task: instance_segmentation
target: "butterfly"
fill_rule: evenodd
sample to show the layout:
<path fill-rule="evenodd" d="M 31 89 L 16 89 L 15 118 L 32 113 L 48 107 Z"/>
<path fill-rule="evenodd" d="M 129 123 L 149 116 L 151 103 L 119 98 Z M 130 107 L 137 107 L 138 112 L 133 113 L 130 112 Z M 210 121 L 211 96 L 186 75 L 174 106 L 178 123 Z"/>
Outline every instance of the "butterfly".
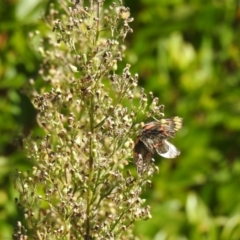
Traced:
<path fill-rule="evenodd" d="M 182 118 L 176 116 L 171 118 L 163 119 L 157 121 L 153 121 L 145 124 L 140 131 L 135 142 L 134 149 L 134 158 L 138 171 L 143 172 L 149 161 L 153 155 L 157 154 L 165 158 L 174 158 L 180 154 L 180 152 L 174 145 L 170 143 L 167 139 L 174 137 L 176 132 L 182 127 Z"/>

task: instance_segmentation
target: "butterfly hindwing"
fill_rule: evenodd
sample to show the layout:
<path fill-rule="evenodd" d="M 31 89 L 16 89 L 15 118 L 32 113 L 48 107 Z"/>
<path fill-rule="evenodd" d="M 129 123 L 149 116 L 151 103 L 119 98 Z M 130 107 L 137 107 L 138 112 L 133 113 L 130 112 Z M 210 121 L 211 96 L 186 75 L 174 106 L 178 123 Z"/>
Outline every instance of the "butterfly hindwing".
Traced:
<path fill-rule="evenodd" d="M 172 144 L 170 143 L 166 140 L 164 140 L 164 144 L 160 146 L 160 147 L 156 149 L 156 152 L 161 156 L 167 158 L 174 158 L 179 155 L 180 155 L 180 151 Z"/>

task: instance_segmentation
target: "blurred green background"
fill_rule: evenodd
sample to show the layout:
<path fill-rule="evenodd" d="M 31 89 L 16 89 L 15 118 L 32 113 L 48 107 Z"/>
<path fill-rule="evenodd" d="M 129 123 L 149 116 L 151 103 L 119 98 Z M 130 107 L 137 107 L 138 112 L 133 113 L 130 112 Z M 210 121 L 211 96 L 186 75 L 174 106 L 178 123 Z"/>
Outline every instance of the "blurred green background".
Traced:
<path fill-rule="evenodd" d="M 129 7 L 135 20 L 131 25 L 134 31 L 126 40 L 128 48 L 126 52 L 126 61 L 132 65 L 132 73 L 139 73 L 141 86 L 146 88 L 146 92 L 151 91 L 160 99 L 160 103 L 165 105 L 165 117 L 177 115 L 184 118 L 184 126 L 172 141 L 181 151 L 181 155 L 174 160 L 155 159 L 161 171 L 154 176 L 152 188 L 146 190 L 143 196 L 152 209 L 152 219 L 136 223 L 135 232 L 142 240 L 240 240 L 240 234 L 240 45 L 240 0 L 126 0 L 125 5 Z M 18 1 L 6 0 L 0 3 L 0 239 L 9 239 L 17 220 L 21 217 L 15 207 L 14 199 L 17 195 L 12 186 L 9 176 L 16 168 L 25 169 L 29 166 L 26 156 L 19 146 L 20 139 L 37 126 L 35 118 L 36 113 L 25 93 L 25 83 L 38 75 L 39 64 L 41 60 L 31 46 L 28 36 L 29 32 L 44 28 L 44 23 L 38 20 L 48 6 L 48 2 L 37 0 L 22 0 Z"/>

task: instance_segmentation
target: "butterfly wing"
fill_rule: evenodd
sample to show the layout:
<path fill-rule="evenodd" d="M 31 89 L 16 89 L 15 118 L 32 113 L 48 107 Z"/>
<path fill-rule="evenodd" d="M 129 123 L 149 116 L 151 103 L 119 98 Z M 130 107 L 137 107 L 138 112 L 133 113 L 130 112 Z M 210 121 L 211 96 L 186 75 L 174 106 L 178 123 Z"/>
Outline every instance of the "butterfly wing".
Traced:
<path fill-rule="evenodd" d="M 135 143 L 134 150 L 134 157 L 135 161 L 140 161 L 138 160 L 142 159 L 146 161 L 150 158 L 152 157 L 152 153 L 148 148 L 141 140 L 142 139 L 138 138 Z"/>
<path fill-rule="evenodd" d="M 161 129 L 163 133 L 166 137 L 167 138 L 172 137 L 170 138 L 174 137 L 176 132 L 182 127 L 182 123 L 183 119 L 179 117 L 176 116 L 171 118 L 165 119 L 161 119 L 159 122 Z"/>
<path fill-rule="evenodd" d="M 152 153 L 140 139 L 141 138 L 137 138 L 136 143 L 135 141 L 134 152 L 134 158 L 138 173 L 141 173 L 146 171 L 144 170 L 148 168 L 147 167 L 152 156 Z"/>
<path fill-rule="evenodd" d="M 166 140 L 165 141 L 164 139 L 163 144 L 162 144 L 156 148 L 156 153 L 165 158 L 174 158 L 179 155 L 180 155 L 180 151 L 172 144 Z"/>
<path fill-rule="evenodd" d="M 166 139 L 166 136 L 161 128 L 161 125 L 157 122 L 152 122 L 145 124 L 141 131 L 139 137 L 141 141 L 142 141 L 152 154 L 155 154 L 156 152 L 156 146 L 159 144 L 161 144 L 162 140 Z"/>

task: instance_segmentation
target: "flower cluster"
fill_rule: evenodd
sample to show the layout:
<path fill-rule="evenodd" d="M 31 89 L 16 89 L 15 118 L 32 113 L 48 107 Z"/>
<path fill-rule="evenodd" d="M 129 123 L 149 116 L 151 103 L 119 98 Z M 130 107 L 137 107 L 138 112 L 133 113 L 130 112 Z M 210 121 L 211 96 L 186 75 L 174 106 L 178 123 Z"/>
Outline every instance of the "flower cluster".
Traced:
<path fill-rule="evenodd" d="M 132 159 L 133 142 L 132 138 L 136 133 L 140 115 L 162 117 L 163 106 L 158 106 L 158 100 L 150 94 L 151 104 L 148 103 L 148 98 L 143 89 L 139 91 L 137 87 L 138 75 L 132 75 L 129 64 L 118 71 L 119 63 L 123 59 L 125 47 L 122 42 L 128 33 L 133 31 L 128 24 L 133 20 L 130 16 L 130 10 L 121 4 L 113 3 L 106 7 L 104 1 L 95 1 L 91 0 L 87 3 L 81 2 L 68 5 L 63 1 L 60 10 L 52 4 L 47 20 L 49 26 L 53 26 L 53 32 L 42 39 L 42 47 L 37 48 L 43 57 L 43 62 L 39 73 L 44 83 L 40 91 L 32 91 L 33 103 L 38 111 L 38 123 L 44 130 L 44 134 L 37 136 L 31 136 L 23 141 L 29 158 L 35 166 L 27 172 L 17 171 L 14 177 L 14 183 L 20 195 L 16 200 L 19 207 L 23 209 L 25 219 L 27 223 L 27 229 L 19 222 L 14 235 L 14 239 L 79 239 L 119 239 L 123 237 L 127 239 L 135 239 L 132 232 L 132 226 L 135 221 L 151 217 L 149 206 L 144 206 L 144 199 L 139 198 L 143 188 L 151 183 L 149 179 L 156 169 L 153 164 L 149 171 L 139 177 L 127 166 Z"/>

